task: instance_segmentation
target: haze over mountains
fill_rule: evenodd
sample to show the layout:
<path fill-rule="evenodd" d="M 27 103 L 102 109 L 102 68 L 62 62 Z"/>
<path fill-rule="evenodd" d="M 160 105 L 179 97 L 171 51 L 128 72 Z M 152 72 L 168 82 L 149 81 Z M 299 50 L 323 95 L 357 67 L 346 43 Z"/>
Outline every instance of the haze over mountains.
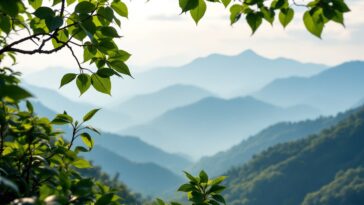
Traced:
<path fill-rule="evenodd" d="M 77 102 L 69 99 L 61 95 L 55 91 L 47 88 L 35 86 L 28 83 L 21 84 L 29 91 L 34 95 L 36 101 L 40 101 L 44 105 L 57 113 L 62 113 L 65 111 L 76 118 L 80 118 L 89 111 L 96 107 L 87 103 L 81 102 Z M 131 121 L 130 117 L 125 114 L 118 112 L 111 111 L 107 108 L 103 108 L 97 116 L 92 119 L 92 123 L 94 123 L 96 127 L 102 128 L 104 130 L 112 131 L 116 131 L 121 128 L 130 125 Z"/>
<path fill-rule="evenodd" d="M 196 102 L 206 97 L 214 95 L 208 91 L 194 86 L 188 85 L 182 85 L 176 84 L 152 93 L 142 95 L 138 95 L 124 102 L 123 102 L 111 107 L 115 110 L 120 110 L 133 118 L 133 121 L 140 123 L 146 122 L 169 110 Z"/>
<path fill-rule="evenodd" d="M 178 67 L 173 67 L 155 68 L 143 73 L 135 73 L 134 78 L 116 79 L 113 80 L 112 98 L 93 92 L 88 92 L 80 99 L 94 104 L 100 104 L 105 105 L 106 103 L 116 105 L 122 101 L 138 95 L 155 92 L 169 86 L 179 84 L 196 86 L 214 93 L 221 96 L 235 96 L 243 93 L 246 94 L 256 91 L 274 79 L 295 76 L 310 76 L 318 73 L 324 70 L 327 66 L 314 64 L 307 64 L 283 58 L 275 59 L 271 59 L 260 56 L 251 50 L 247 50 L 236 56 L 230 56 L 215 54 L 203 58 L 199 58 L 186 65 Z M 65 73 L 72 72 L 77 72 L 77 70 L 70 70 L 51 68 L 25 76 L 25 81 L 56 90 L 59 86 L 59 81 Z M 79 95 L 74 85 L 68 85 L 60 90 L 62 94 L 73 99 Z"/>
<path fill-rule="evenodd" d="M 252 134 L 273 123 L 284 120 L 296 120 L 309 118 L 317 115 L 317 111 L 312 108 L 304 106 L 297 106 L 290 108 L 282 108 L 271 105 L 255 99 L 251 97 L 237 98 L 227 100 L 213 97 L 209 97 L 190 105 L 174 109 L 165 113 L 148 123 L 126 129 L 119 132 L 131 135 L 139 136 L 142 140 L 171 152 L 182 152 L 187 153 L 195 158 L 205 155 L 213 154 L 220 150 L 226 149 Z"/>
<path fill-rule="evenodd" d="M 40 72 L 27 76 L 24 86 L 38 98 L 35 105 L 37 111 L 52 118 L 55 112 L 66 110 L 76 118 L 80 118 L 97 104 L 106 100 L 109 104 L 96 115 L 90 124 L 102 129 L 102 136 L 95 136 L 95 152 L 85 158 L 90 158 L 107 172 L 113 174 L 120 171 L 122 180 L 135 191 L 141 192 L 145 195 L 159 195 L 175 189 L 180 181 L 181 171 L 189 169 L 196 172 L 203 168 L 212 176 L 222 174 L 234 167 L 233 171 L 226 172 L 235 179 L 227 182 L 235 189 L 227 194 L 230 204 L 241 204 L 239 200 L 251 200 L 245 204 L 251 204 L 259 194 L 261 185 L 265 190 L 266 180 L 273 179 L 283 184 L 275 175 L 282 173 L 290 175 L 282 164 L 289 163 L 302 153 L 308 142 L 307 137 L 333 125 L 345 118 L 353 111 L 333 117 L 328 116 L 361 105 L 364 101 L 364 62 L 350 62 L 331 68 L 322 65 L 304 64 L 286 59 L 268 59 L 260 56 L 251 51 L 247 51 L 235 56 L 211 55 L 205 58 L 197 59 L 189 64 L 177 68 L 156 68 L 144 73 L 135 74 L 135 80 L 125 79 L 117 79 L 113 85 L 113 97 L 91 94 L 77 98 L 76 89 L 70 86 L 65 89 L 58 90 L 58 84 L 64 70 L 57 70 L 58 79 L 52 79 L 54 70 Z M 324 181 L 333 186 L 342 182 L 343 177 L 351 179 L 354 173 L 360 174 L 363 170 L 354 168 L 337 177 L 336 181 Z M 330 192 L 322 184 L 316 187 L 318 194 L 310 197 L 320 197 Z M 75 89 L 66 96 L 72 96 L 72 101 L 58 92 L 68 92 L 70 88 Z M 248 193 L 238 194 L 239 188 L 252 190 Z M 160 186 L 150 187 L 158 180 L 162 180 Z M 268 149 L 274 149 L 274 155 L 266 155 Z M 192 156 L 194 160 L 204 157 L 195 163 L 186 156 Z M 295 146 L 276 145 L 288 142 Z M 47 88 L 33 86 L 31 82 L 47 87 Z M 242 173 L 247 173 L 252 178 L 244 178 Z M 278 171 L 265 178 L 271 170 Z M 322 149 L 315 154 L 323 154 Z M 256 160 L 255 155 L 263 157 Z M 246 165 L 249 170 L 241 167 Z"/>
<path fill-rule="evenodd" d="M 283 106 L 290 106 L 298 104 L 303 104 L 313 106 L 317 108 L 325 114 L 334 114 L 338 111 L 343 111 L 353 106 L 353 102 L 358 102 L 362 99 L 364 94 L 363 90 L 364 86 L 364 62 L 360 61 L 353 61 L 336 66 L 314 76 L 306 78 L 298 77 L 294 77 L 276 80 L 265 87 L 254 95 L 258 99 L 278 105 Z"/>

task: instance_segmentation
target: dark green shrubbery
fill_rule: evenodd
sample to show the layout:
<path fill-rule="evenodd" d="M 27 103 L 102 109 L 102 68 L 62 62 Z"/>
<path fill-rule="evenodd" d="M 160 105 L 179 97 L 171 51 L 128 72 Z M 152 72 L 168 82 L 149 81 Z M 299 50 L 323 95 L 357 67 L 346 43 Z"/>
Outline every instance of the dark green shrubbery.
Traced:
<path fill-rule="evenodd" d="M 57 202 L 60 204 L 88 204 L 92 203 L 101 204 L 118 204 L 123 200 L 116 194 L 120 190 L 111 188 L 101 181 L 91 177 L 84 177 L 78 169 L 91 168 L 90 162 L 80 157 L 78 153 L 92 150 L 93 144 L 92 138 L 88 132 L 81 132 L 85 130 L 98 131 L 82 124 L 91 118 L 95 111 L 92 111 L 84 116 L 83 122 L 79 123 L 66 114 L 60 114 L 52 121 L 46 118 L 41 118 L 36 115 L 30 102 L 26 101 L 27 110 L 21 110 L 18 104 L 31 95 L 25 90 L 18 86 L 19 81 L 16 74 L 9 69 L 2 69 L 0 75 L 0 88 L 1 92 L 0 97 L 0 134 L 1 138 L 0 145 L 0 176 L 1 180 L 0 203 L 5 204 L 12 202 L 28 201 L 34 203 L 46 203 Z M 52 124 L 70 124 L 73 128 L 73 134 L 70 142 L 65 141 L 61 132 L 55 131 Z M 73 141 L 80 137 L 85 142 L 85 147 L 73 147 Z"/>

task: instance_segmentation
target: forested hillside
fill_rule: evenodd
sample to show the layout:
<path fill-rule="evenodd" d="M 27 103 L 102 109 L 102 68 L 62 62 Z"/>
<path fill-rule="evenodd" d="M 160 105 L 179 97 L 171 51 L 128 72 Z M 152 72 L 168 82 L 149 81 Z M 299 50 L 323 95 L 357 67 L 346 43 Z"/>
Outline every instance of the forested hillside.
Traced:
<path fill-rule="evenodd" d="M 364 169 L 362 166 L 357 168 L 352 168 L 338 172 L 334 180 L 317 191 L 309 194 L 306 196 L 302 205 L 330 205 L 334 204 L 347 205 L 355 205 L 364 204 Z"/>
<path fill-rule="evenodd" d="M 218 175 L 222 174 L 232 167 L 237 167 L 242 165 L 251 159 L 255 155 L 272 146 L 281 143 L 297 140 L 319 132 L 323 129 L 331 127 L 339 122 L 355 111 L 356 110 L 351 110 L 333 117 L 321 117 L 314 120 L 307 120 L 296 122 L 282 122 L 268 127 L 257 134 L 252 136 L 238 144 L 227 150 L 220 152 L 213 156 L 201 158 L 198 162 L 193 165 L 192 170 L 195 173 L 202 169 L 209 170 L 211 175 Z"/>
<path fill-rule="evenodd" d="M 236 168 L 226 173 L 229 177 L 226 184 L 229 188 L 225 195 L 229 204 L 258 205 L 275 204 L 284 205 L 301 204 L 309 193 L 316 192 L 321 189 L 321 194 L 327 192 L 327 188 L 322 188 L 326 185 L 336 184 L 335 177 L 340 171 L 358 167 L 363 165 L 364 161 L 364 110 L 363 108 L 343 121 L 334 127 L 323 131 L 319 134 L 311 137 L 293 142 L 278 145 L 271 148 L 254 157 L 249 163 L 239 168 Z M 343 196 L 338 196 L 343 203 L 334 203 L 337 204 L 344 204 L 356 196 L 356 192 L 362 192 L 363 186 L 355 186 L 355 193 L 349 191 Z"/>

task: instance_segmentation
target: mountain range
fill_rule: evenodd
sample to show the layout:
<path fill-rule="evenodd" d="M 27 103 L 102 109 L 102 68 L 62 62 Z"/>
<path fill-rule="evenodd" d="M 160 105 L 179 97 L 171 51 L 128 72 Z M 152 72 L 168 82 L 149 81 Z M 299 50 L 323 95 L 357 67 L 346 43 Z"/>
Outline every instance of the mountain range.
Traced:
<path fill-rule="evenodd" d="M 233 169 L 225 173 L 228 177 L 225 185 L 228 187 L 225 195 L 228 204 L 237 205 L 264 205 L 272 203 L 282 205 L 290 205 L 294 204 L 309 205 L 317 204 L 324 205 L 332 205 L 363 204 L 364 183 L 361 168 L 364 164 L 364 106 L 332 128 L 324 130 L 318 134 L 297 141 L 280 144 L 272 147 L 258 154 L 250 161 L 244 165 Z M 346 185 L 338 187 L 336 183 L 343 183 Z"/>
<path fill-rule="evenodd" d="M 289 108 L 281 108 L 255 99 L 251 97 L 246 97 L 230 99 L 224 99 L 213 97 L 207 97 L 193 104 L 185 106 L 168 111 L 157 118 L 147 123 L 122 130 L 121 133 L 138 136 L 144 141 L 168 151 L 188 153 L 195 158 L 201 157 L 203 155 L 213 154 L 220 150 L 226 149 L 239 142 L 243 139 L 274 123 L 285 120 L 298 120 L 313 117 L 317 115 L 317 111 L 313 108 L 305 106 L 297 106 Z"/>
<path fill-rule="evenodd" d="M 39 101 L 48 108 L 58 113 L 63 113 L 64 110 L 71 115 L 76 118 L 81 119 L 84 114 L 85 114 L 96 107 L 84 102 L 77 102 L 69 99 L 61 95 L 56 91 L 46 88 L 35 86 L 28 83 L 23 83 L 22 86 L 32 93 L 34 97 L 34 101 Z M 103 130 L 114 131 L 124 127 L 127 127 L 131 121 L 130 117 L 125 114 L 119 112 L 115 112 L 104 107 L 92 120 L 91 122 L 97 126 L 94 127 L 102 128 Z"/>
<path fill-rule="evenodd" d="M 97 105 L 102 105 L 111 104 L 116 105 L 120 102 L 138 95 L 152 93 L 175 84 L 192 85 L 210 91 L 220 96 L 229 97 L 242 94 L 247 94 L 258 90 L 262 87 L 275 79 L 294 76 L 300 76 L 307 77 L 318 73 L 324 70 L 327 66 L 315 64 L 308 64 L 282 58 L 274 59 L 270 59 L 259 55 L 250 50 L 248 50 L 234 56 L 229 56 L 217 54 L 213 54 L 209 56 L 197 59 L 185 65 L 178 67 L 173 67 L 153 68 L 148 71 L 139 73 L 133 73 L 134 79 L 128 78 L 123 79 L 117 78 L 113 79 L 112 97 L 107 96 L 91 91 L 83 95 L 79 100 L 90 102 Z M 58 68 L 50 68 L 25 76 L 24 78 L 26 82 L 59 91 L 64 95 L 73 99 L 79 96 L 76 86 L 72 83 L 60 89 L 58 89 L 60 80 L 64 74 L 71 72 L 77 72 L 77 69 L 73 70 Z"/>
<path fill-rule="evenodd" d="M 318 74 L 311 77 L 293 77 L 282 79 L 278 79 L 268 85 L 253 95 L 255 98 L 281 106 L 290 106 L 298 104 L 303 104 L 316 107 L 324 114 L 334 114 L 339 111 L 343 111 L 351 107 L 361 99 L 363 98 L 364 94 L 363 90 L 364 84 L 364 62 L 360 61 L 354 61 L 342 64 L 326 70 Z"/>
<path fill-rule="evenodd" d="M 214 95 L 208 91 L 194 86 L 188 85 L 173 85 L 168 87 L 161 90 L 155 92 L 142 95 L 138 95 L 124 102 L 119 103 L 111 107 L 111 109 L 125 113 L 129 116 L 131 116 L 134 122 L 143 123 L 151 120 L 165 112 L 172 109 L 194 103 L 206 97 Z"/>

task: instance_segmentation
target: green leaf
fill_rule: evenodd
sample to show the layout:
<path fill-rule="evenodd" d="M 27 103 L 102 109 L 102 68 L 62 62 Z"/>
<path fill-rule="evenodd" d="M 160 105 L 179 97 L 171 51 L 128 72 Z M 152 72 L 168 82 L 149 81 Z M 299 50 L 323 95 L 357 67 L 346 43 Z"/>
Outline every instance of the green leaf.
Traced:
<path fill-rule="evenodd" d="M 97 70 L 97 74 L 101 77 L 106 78 L 110 77 L 114 75 L 116 75 L 120 76 L 120 74 L 119 74 L 115 71 L 113 69 L 107 68 L 102 68 Z"/>
<path fill-rule="evenodd" d="M 85 115 L 84 114 L 83 121 L 85 122 L 91 119 L 92 119 L 92 117 L 101 109 L 94 109 L 90 111 Z"/>
<path fill-rule="evenodd" d="M 294 10 L 291 8 L 287 8 L 289 9 L 281 9 L 280 13 L 279 14 L 279 19 L 281 23 L 284 28 L 291 22 L 294 16 Z"/>
<path fill-rule="evenodd" d="M 211 188 L 206 192 L 209 193 L 219 193 L 223 191 L 223 190 L 227 187 L 218 185 L 215 185 L 211 186 Z"/>
<path fill-rule="evenodd" d="M 311 33 L 316 36 L 320 38 L 323 30 L 324 24 L 322 17 L 321 18 L 320 13 L 315 12 L 312 16 L 310 12 L 311 11 L 306 11 L 303 18 L 306 29 Z"/>
<path fill-rule="evenodd" d="M 343 0 L 335 0 L 331 1 L 333 2 L 333 8 L 334 8 L 339 11 L 343 13 L 350 12 L 350 8 L 347 5 Z"/>
<path fill-rule="evenodd" d="M 28 2 L 34 9 L 38 9 L 42 4 L 42 0 L 28 0 Z"/>
<path fill-rule="evenodd" d="M 94 144 L 93 140 L 89 134 L 87 133 L 83 133 L 80 135 L 82 140 L 84 143 L 89 149 L 90 150 L 93 148 Z"/>
<path fill-rule="evenodd" d="M 55 16 L 55 13 L 51 8 L 47 7 L 39 7 L 34 13 L 35 16 L 41 19 L 49 19 Z"/>
<path fill-rule="evenodd" d="M 105 78 L 100 76 L 96 73 L 97 74 L 92 74 L 91 79 L 91 83 L 96 90 L 103 93 L 110 95 L 111 95 L 111 82 L 109 77 Z"/>
<path fill-rule="evenodd" d="M 52 41 L 52 45 L 53 43 L 54 48 L 57 48 L 64 45 L 64 42 L 65 44 L 68 40 L 68 31 L 66 30 L 60 30 L 62 31 L 58 31 L 58 35 L 57 38 L 59 42 L 59 44 L 56 40 L 56 39 L 53 38 Z"/>
<path fill-rule="evenodd" d="M 162 199 L 158 198 L 156 200 L 157 205 L 167 205 Z"/>
<path fill-rule="evenodd" d="M 242 6 L 238 4 L 234 4 L 230 9 L 230 21 L 231 25 L 235 23 L 240 19 L 242 10 L 243 10 L 243 7 Z"/>
<path fill-rule="evenodd" d="M 82 169 L 86 168 L 90 168 L 92 167 L 89 161 L 79 158 L 81 159 L 78 159 L 72 162 L 73 163 L 71 164 L 77 168 Z"/>
<path fill-rule="evenodd" d="M 75 2 L 77 1 L 75 0 L 66 0 L 68 6 L 74 3 Z"/>
<path fill-rule="evenodd" d="M 275 14 L 274 10 L 269 9 L 266 7 L 261 7 L 260 11 L 262 12 L 263 16 L 263 18 L 271 24 L 273 24 L 274 20 Z"/>
<path fill-rule="evenodd" d="M 193 185 L 189 184 L 185 184 L 181 185 L 178 189 L 178 191 L 183 192 L 189 192 L 194 190 L 195 189 Z"/>
<path fill-rule="evenodd" d="M 225 205 L 226 205 L 226 201 L 225 201 L 224 197 L 218 194 L 219 195 L 213 195 L 212 198 L 217 201 L 224 204 Z"/>
<path fill-rule="evenodd" d="M 51 121 L 52 124 L 59 125 L 71 124 L 73 122 L 73 118 L 70 116 L 66 114 L 57 114 L 55 118 Z"/>
<path fill-rule="evenodd" d="M 27 100 L 26 102 L 26 106 L 29 112 L 31 113 L 35 112 L 34 111 L 33 105 L 30 103 L 31 102 Z"/>
<path fill-rule="evenodd" d="M 112 203 L 112 197 L 113 199 L 114 195 L 113 193 L 109 193 L 107 194 L 106 194 L 102 196 L 96 201 L 95 205 L 105 205 L 110 204 L 111 201 Z"/>
<path fill-rule="evenodd" d="M 114 15 L 113 10 L 109 7 L 102 7 L 100 8 L 99 8 L 97 12 L 97 16 L 100 22 L 104 24 L 108 24 L 113 21 Z"/>
<path fill-rule="evenodd" d="M 274 0 L 273 2 L 272 0 L 271 7 L 273 9 L 280 9 L 285 7 L 288 6 L 288 1 L 286 0 Z"/>
<path fill-rule="evenodd" d="M 111 4 L 111 8 L 115 10 L 114 11 L 120 15 L 120 16 L 125 17 L 127 18 L 128 16 L 128 9 L 126 5 L 126 4 L 119 0 L 114 0 Z"/>
<path fill-rule="evenodd" d="M 212 180 L 210 184 L 212 185 L 216 185 L 219 184 L 226 179 L 226 176 L 220 176 Z"/>
<path fill-rule="evenodd" d="M 46 24 L 50 31 L 56 30 L 56 29 L 60 28 L 63 24 L 63 18 L 59 16 L 55 16 L 57 17 L 52 17 L 45 19 Z"/>
<path fill-rule="evenodd" d="M 14 0 L 0 0 L 0 8 L 2 8 L 2 12 L 3 12 L 13 17 L 17 16 L 19 12 L 19 10 L 18 3 L 22 3 L 21 2 Z"/>
<path fill-rule="evenodd" d="M 91 85 L 91 77 L 87 74 L 83 74 L 85 73 L 77 75 L 76 84 L 80 92 L 80 96 L 81 95 L 88 90 Z"/>
<path fill-rule="evenodd" d="M 191 10 L 190 9 L 190 13 L 196 24 L 198 24 L 198 23 L 200 20 L 204 15 L 206 11 L 206 4 L 204 0 L 199 0 L 198 6 L 195 8 Z"/>
<path fill-rule="evenodd" d="M 66 74 L 62 77 L 60 87 L 61 87 L 73 81 L 77 76 L 76 74 L 72 73 L 68 73 Z"/>
<path fill-rule="evenodd" d="M 92 131 L 98 134 L 98 135 L 102 135 L 101 134 L 97 129 L 90 126 L 86 126 L 85 128 L 87 128 L 87 129 Z"/>
<path fill-rule="evenodd" d="M 131 54 L 123 50 L 116 50 L 118 51 L 114 51 L 110 53 L 109 57 L 109 61 L 118 60 L 125 62 L 126 61 L 130 58 Z"/>
<path fill-rule="evenodd" d="M 99 29 L 102 35 L 106 36 L 107 37 L 120 37 L 117 32 L 115 28 L 107 26 L 104 26 Z"/>
<path fill-rule="evenodd" d="M 340 11 L 335 11 L 333 16 L 332 19 L 333 21 L 342 25 L 345 26 L 344 20 L 343 13 L 338 12 Z"/>
<path fill-rule="evenodd" d="M 208 181 L 208 176 L 206 172 L 202 170 L 199 174 L 200 179 L 202 183 L 207 183 Z"/>
<path fill-rule="evenodd" d="M 9 85 L 5 86 L 0 86 L 0 99 L 4 97 L 8 97 L 16 101 L 18 101 L 27 98 L 32 97 L 32 96 L 29 92 L 22 88 L 18 86 L 12 85 Z"/>
<path fill-rule="evenodd" d="M 227 7 L 231 2 L 231 0 L 221 0 L 224 6 Z"/>
<path fill-rule="evenodd" d="M 116 45 L 113 41 L 108 41 L 104 40 L 100 42 L 97 45 L 97 49 L 101 51 L 102 53 L 107 54 L 111 53 L 112 52 L 117 50 L 117 46 Z"/>
<path fill-rule="evenodd" d="M 185 171 L 183 171 L 185 175 L 191 182 L 197 183 L 200 182 L 196 179 L 198 178 L 196 178 L 187 172 Z"/>
<path fill-rule="evenodd" d="M 179 5 L 182 10 L 182 13 L 186 12 L 193 9 L 197 7 L 199 3 L 199 0 L 179 0 Z"/>
<path fill-rule="evenodd" d="M 131 76 L 131 74 L 127 65 L 123 62 L 119 60 L 117 60 L 109 62 L 109 66 L 113 69 L 120 73 L 125 74 Z"/>
<path fill-rule="evenodd" d="M 252 30 L 252 34 L 254 34 L 261 24 L 262 23 L 262 19 L 261 15 L 260 15 L 257 13 L 249 13 L 248 15 L 247 13 L 246 19 L 249 25 Z"/>
<path fill-rule="evenodd" d="M 90 150 L 85 148 L 81 146 L 77 146 L 75 149 L 76 152 L 89 152 Z"/>
<path fill-rule="evenodd" d="M 92 3 L 87 1 L 83 1 L 79 3 L 78 3 L 75 8 L 75 12 L 78 13 L 84 14 L 85 13 L 90 13 L 95 10 L 96 6 Z"/>
<path fill-rule="evenodd" d="M 6 33 L 7 34 L 9 34 L 11 30 L 11 20 L 9 16 L 5 15 L 1 17 L 0 20 L 0 29 Z"/>

